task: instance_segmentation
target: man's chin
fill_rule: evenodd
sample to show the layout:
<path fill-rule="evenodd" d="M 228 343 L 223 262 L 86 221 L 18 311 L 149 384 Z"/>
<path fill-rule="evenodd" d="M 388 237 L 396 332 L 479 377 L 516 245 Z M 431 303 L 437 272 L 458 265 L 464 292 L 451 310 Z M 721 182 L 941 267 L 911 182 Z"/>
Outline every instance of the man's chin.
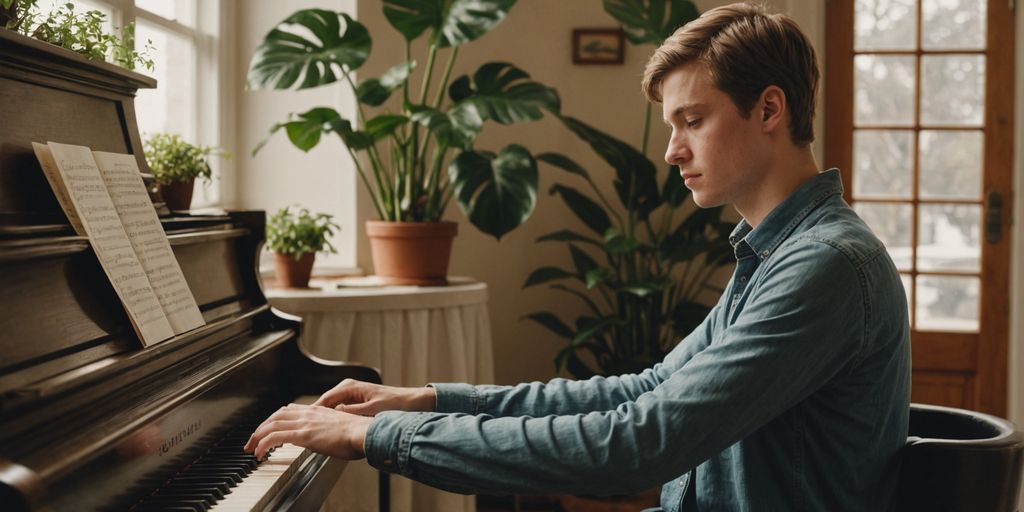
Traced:
<path fill-rule="evenodd" d="M 714 198 L 710 197 L 706 194 L 694 192 L 692 195 L 693 200 L 696 205 L 701 208 L 711 208 L 721 206 L 723 202 Z"/>

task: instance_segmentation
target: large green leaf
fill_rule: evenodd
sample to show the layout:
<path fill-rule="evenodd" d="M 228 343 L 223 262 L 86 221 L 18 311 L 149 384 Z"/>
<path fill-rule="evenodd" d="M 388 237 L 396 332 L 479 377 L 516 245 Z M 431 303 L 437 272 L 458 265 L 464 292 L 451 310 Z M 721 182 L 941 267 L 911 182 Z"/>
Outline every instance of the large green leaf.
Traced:
<path fill-rule="evenodd" d="M 448 170 L 455 196 L 461 209 L 478 229 L 499 239 L 506 233 L 517 227 L 529 217 L 535 207 L 538 178 L 536 162 L 524 147 L 512 144 L 502 149 L 497 156 L 474 151 L 465 151 L 453 160 Z"/>
<path fill-rule="evenodd" d="M 652 44 L 658 46 L 679 27 L 699 17 L 699 13 L 693 2 L 686 0 L 603 0 L 604 9 L 623 25 L 623 30 L 632 44 Z"/>
<path fill-rule="evenodd" d="M 467 74 L 457 78 L 449 88 L 449 96 L 457 105 L 471 103 L 475 105 L 484 119 L 490 119 L 503 124 L 539 119 L 543 116 L 541 108 L 557 114 L 560 108 L 560 102 L 557 92 L 551 88 L 530 80 L 527 73 L 509 63 L 493 62 L 482 65 L 471 78 Z"/>
<path fill-rule="evenodd" d="M 589 317 L 580 317 L 577 323 L 578 332 L 572 337 L 572 344 L 577 345 L 593 338 L 620 322 L 619 318 L 615 316 L 607 316 L 597 319 Z"/>
<path fill-rule="evenodd" d="M 593 239 L 582 235 L 571 230 L 560 230 L 537 238 L 536 242 L 553 241 L 575 241 L 588 243 L 600 247 L 601 245 L 599 242 Z"/>
<path fill-rule="evenodd" d="M 573 331 L 556 316 L 554 314 L 546 312 L 536 312 L 524 316 L 522 319 L 529 319 L 549 329 L 549 330 L 562 337 L 571 339 L 573 336 Z"/>
<path fill-rule="evenodd" d="M 569 246 L 571 256 L 574 266 L 581 281 L 586 282 L 585 277 L 589 271 L 598 268 L 598 265 L 594 259 L 583 250 L 570 243 Z"/>
<path fill-rule="evenodd" d="M 626 143 L 578 120 L 571 117 L 561 117 L 563 123 L 580 138 L 589 144 L 596 153 L 616 171 L 616 178 L 614 185 L 620 200 L 624 206 L 637 212 L 639 219 L 644 220 L 654 210 L 663 204 L 656 179 L 656 169 L 653 163 L 644 155 Z"/>
<path fill-rule="evenodd" d="M 405 83 L 416 64 L 415 60 L 395 65 L 379 77 L 366 79 L 359 84 L 356 89 L 356 97 L 362 103 L 372 106 L 378 106 L 384 103 L 390 96 L 392 92 L 400 87 Z"/>
<path fill-rule="evenodd" d="M 318 144 L 323 133 L 337 133 L 342 139 L 344 144 L 354 150 L 360 150 L 369 147 L 373 142 L 373 138 L 365 132 L 354 130 L 350 122 L 340 116 L 338 112 L 333 109 L 325 107 L 319 107 L 300 114 L 289 114 L 289 121 L 275 124 L 271 129 L 267 139 L 261 141 L 253 151 L 253 156 L 268 142 L 269 136 L 284 128 L 290 141 L 299 149 L 307 152 Z"/>
<path fill-rule="evenodd" d="M 537 160 L 551 164 L 568 172 L 582 177 L 591 182 L 589 174 L 585 169 L 573 160 L 561 154 L 552 152 L 547 152 L 536 156 Z"/>
<path fill-rule="evenodd" d="M 446 113 L 430 107 L 418 105 L 409 107 L 412 120 L 428 128 L 440 144 L 461 149 L 470 149 L 482 128 L 483 121 L 474 105 L 470 104 L 465 104 L 454 107 Z"/>
<path fill-rule="evenodd" d="M 408 122 L 409 118 L 401 115 L 383 114 L 375 117 L 367 121 L 364 128 L 365 132 L 374 140 L 378 140 L 393 134 L 398 127 Z"/>
<path fill-rule="evenodd" d="M 565 278 L 573 277 L 574 274 L 558 267 L 547 266 L 541 267 L 533 271 L 522 286 L 524 289 L 531 286 Z"/>
<path fill-rule="evenodd" d="M 662 195 L 664 201 L 673 207 L 680 207 L 690 194 L 690 190 L 685 186 L 677 166 L 674 165 L 669 168 L 666 179 L 663 186 Z"/>
<path fill-rule="evenodd" d="M 384 14 L 390 23 L 395 28 L 409 41 L 416 39 L 427 29 L 432 29 L 430 44 L 436 44 L 440 47 L 457 46 L 481 37 L 502 21 L 516 0 L 384 0 Z"/>
<path fill-rule="evenodd" d="M 294 13 L 269 32 L 257 49 L 250 63 L 247 79 L 248 88 L 288 89 L 301 79 L 298 89 L 310 88 L 336 82 L 339 78 L 338 71 L 358 69 L 368 57 L 371 46 L 371 38 L 365 27 L 345 14 L 319 9 L 308 9 Z M 296 24 L 312 34 L 312 39 L 294 32 Z"/>
<path fill-rule="evenodd" d="M 573 188 L 558 184 L 554 184 L 550 190 L 551 194 L 559 194 L 570 209 L 583 223 L 600 235 L 603 236 L 611 225 L 610 218 L 600 205 Z"/>

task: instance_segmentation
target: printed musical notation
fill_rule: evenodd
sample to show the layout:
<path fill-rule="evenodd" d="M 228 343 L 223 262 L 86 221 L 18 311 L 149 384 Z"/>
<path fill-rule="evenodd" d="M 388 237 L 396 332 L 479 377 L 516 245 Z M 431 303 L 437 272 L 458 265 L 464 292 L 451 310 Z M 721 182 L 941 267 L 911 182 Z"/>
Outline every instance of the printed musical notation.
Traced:
<path fill-rule="evenodd" d="M 88 237 L 100 263 L 122 302 L 141 341 L 147 346 L 203 325 L 204 321 L 173 252 L 141 178 L 135 158 L 131 155 L 90 151 L 88 147 L 49 142 L 48 145 L 33 143 L 34 149 L 49 182 L 76 232 Z"/>

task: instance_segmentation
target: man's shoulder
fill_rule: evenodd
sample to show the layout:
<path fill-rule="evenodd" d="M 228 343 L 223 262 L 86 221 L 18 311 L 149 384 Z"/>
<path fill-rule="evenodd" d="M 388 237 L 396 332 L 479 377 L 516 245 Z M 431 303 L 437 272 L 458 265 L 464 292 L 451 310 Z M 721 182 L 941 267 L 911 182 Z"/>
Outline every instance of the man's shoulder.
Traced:
<path fill-rule="evenodd" d="M 843 266 L 840 260 L 845 260 L 855 269 L 861 269 L 868 263 L 876 260 L 885 254 L 885 246 L 853 210 L 845 205 L 823 208 L 819 214 L 810 218 L 791 235 L 788 240 L 779 247 L 778 253 L 812 253 L 820 258 L 822 267 L 833 267 L 827 263 L 834 259 L 833 265 Z"/>

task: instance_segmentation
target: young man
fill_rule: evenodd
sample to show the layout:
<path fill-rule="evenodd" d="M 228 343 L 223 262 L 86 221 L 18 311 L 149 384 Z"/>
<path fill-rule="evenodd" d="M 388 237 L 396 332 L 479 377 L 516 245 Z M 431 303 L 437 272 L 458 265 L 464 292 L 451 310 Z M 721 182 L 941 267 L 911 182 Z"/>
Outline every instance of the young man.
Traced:
<path fill-rule="evenodd" d="M 819 173 L 810 149 L 818 73 L 813 49 L 792 20 L 742 3 L 712 10 L 677 31 L 649 60 L 642 88 L 649 99 L 663 103 L 663 117 L 672 132 L 665 159 L 678 167 L 698 206 L 733 205 L 743 217 L 730 238 L 738 263 L 726 291 L 704 322 L 659 364 L 639 374 L 579 381 L 555 380 L 512 387 L 439 384 L 424 388 L 393 388 L 346 381 L 322 396 L 315 406 L 289 406 L 276 413 L 256 431 L 246 448 L 261 457 L 268 448 L 288 441 L 347 459 L 365 456 L 373 466 L 449 490 L 471 493 L 631 493 L 661 484 L 663 510 L 885 510 L 890 508 L 899 473 L 899 452 L 907 437 L 910 355 L 906 301 L 900 278 L 884 247 L 843 200 L 838 170 Z"/>

